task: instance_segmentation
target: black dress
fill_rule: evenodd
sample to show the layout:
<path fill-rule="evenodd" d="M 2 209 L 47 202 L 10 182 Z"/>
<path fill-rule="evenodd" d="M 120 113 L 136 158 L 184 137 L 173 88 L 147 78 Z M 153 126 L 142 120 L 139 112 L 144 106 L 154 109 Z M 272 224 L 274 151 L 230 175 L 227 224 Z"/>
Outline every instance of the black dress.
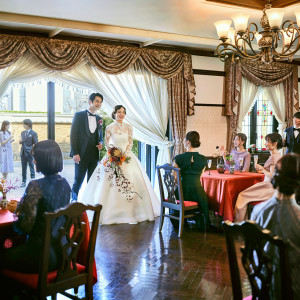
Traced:
<path fill-rule="evenodd" d="M 29 183 L 21 200 L 15 212 L 18 216 L 18 220 L 13 223 L 13 227 L 16 232 L 23 235 L 27 235 L 26 241 L 23 245 L 15 247 L 2 251 L 1 255 L 0 266 L 21 272 L 34 273 L 38 271 L 42 244 L 43 226 L 43 216 L 44 212 L 52 212 L 59 208 L 65 207 L 70 201 L 71 189 L 67 181 L 59 175 L 50 175 L 38 180 L 34 180 Z M 58 229 L 64 221 L 64 217 L 60 217 L 51 223 L 52 231 L 50 250 L 49 271 L 56 269 L 60 261 L 59 252 L 56 243 L 56 238 L 58 233 Z"/>
<path fill-rule="evenodd" d="M 206 224 L 209 224 L 208 205 L 207 198 L 204 190 L 202 186 L 200 181 L 200 177 L 202 173 L 204 168 L 206 167 L 207 161 L 206 157 L 202 155 L 197 152 L 185 152 L 185 153 L 175 156 L 174 160 L 180 169 L 184 201 L 194 201 L 199 203 L 200 210 L 205 216 Z"/>

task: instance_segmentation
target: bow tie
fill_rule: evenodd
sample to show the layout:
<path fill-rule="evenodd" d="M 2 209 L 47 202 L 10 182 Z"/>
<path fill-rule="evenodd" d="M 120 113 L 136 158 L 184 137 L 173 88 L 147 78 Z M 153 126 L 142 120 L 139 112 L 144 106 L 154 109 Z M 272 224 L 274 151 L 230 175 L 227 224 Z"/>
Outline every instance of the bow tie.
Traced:
<path fill-rule="evenodd" d="M 91 112 L 87 110 L 88 116 L 91 116 L 96 117 L 96 114 L 92 114 Z"/>
<path fill-rule="evenodd" d="M 297 131 L 300 132 L 300 128 L 293 128 L 293 131 Z"/>

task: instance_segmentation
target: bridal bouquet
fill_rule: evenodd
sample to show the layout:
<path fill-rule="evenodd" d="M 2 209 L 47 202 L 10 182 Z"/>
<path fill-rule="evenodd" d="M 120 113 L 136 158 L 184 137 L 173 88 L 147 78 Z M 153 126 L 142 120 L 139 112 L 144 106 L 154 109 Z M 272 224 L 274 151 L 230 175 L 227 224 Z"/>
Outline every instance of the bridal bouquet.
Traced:
<path fill-rule="evenodd" d="M 133 195 L 135 194 L 141 199 L 140 195 L 135 191 L 134 186 L 125 176 L 122 169 L 120 166 L 124 163 L 129 163 L 131 157 L 126 156 L 124 152 L 121 148 L 115 147 L 110 147 L 107 152 L 107 157 L 103 160 L 103 164 L 105 168 L 105 172 L 109 172 L 108 180 L 110 183 L 110 187 L 117 186 L 118 191 L 124 194 L 127 200 L 129 201 L 133 200 Z"/>
<path fill-rule="evenodd" d="M 115 173 L 117 173 L 117 169 L 124 163 L 129 163 L 131 157 L 126 156 L 122 150 L 120 148 L 116 147 L 111 147 L 113 148 L 109 148 L 107 152 L 107 158 L 103 161 L 103 165 L 116 171 Z"/>

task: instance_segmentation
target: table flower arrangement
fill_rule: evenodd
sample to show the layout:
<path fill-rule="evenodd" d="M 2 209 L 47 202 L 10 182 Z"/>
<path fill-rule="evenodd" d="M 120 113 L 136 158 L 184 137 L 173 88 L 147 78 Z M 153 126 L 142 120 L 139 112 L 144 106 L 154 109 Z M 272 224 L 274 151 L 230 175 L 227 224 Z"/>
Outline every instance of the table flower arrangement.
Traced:
<path fill-rule="evenodd" d="M 6 198 L 6 195 L 9 191 L 18 189 L 20 187 L 18 178 L 14 181 L 16 182 L 9 181 L 4 178 L 1 178 L 0 181 L 0 192 L 2 193 L 2 197 L 0 202 L 0 206 L 2 209 L 6 209 L 7 208 L 7 204 L 8 202 Z"/>
<path fill-rule="evenodd" d="M 234 155 L 230 154 L 227 154 L 226 156 L 226 160 L 227 162 L 230 166 L 229 171 L 230 169 L 230 174 L 233 174 L 234 172 L 234 168 L 235 170 L 234 166 L 236 163 L 234 159 L 235 158 Z"/>

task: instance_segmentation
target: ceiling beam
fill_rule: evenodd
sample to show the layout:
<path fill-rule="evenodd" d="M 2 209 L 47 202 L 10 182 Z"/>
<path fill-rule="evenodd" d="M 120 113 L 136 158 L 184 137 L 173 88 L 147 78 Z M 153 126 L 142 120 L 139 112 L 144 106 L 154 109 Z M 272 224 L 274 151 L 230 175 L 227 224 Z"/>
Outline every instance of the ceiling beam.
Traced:
<path fill-rule="evenodd" d="M 207 45 L 216 46 L 219 44 L 219 40 L 215 38 L 206 38 L 202 37 L 171 33 L 157 31 L 147 30 L 125 27 L 109 25 L 102 24 L 68 20 L 44 17 L 9 13 L 0 11 L 0 20 L 2 21 L 35 25 L 52 27 L 68 29 L 73 29 L 91 31 L 114 34 L 148 38 L 151 39 L 156 39 L 181 42 L 202 45 Z"/>
<path fill-rule="evenodd" d="M 50 39 L 51 38 L 55 36 L 64 30 L 64 28 L 56 28 L 52 30 L 51 30 L 48 35 Z"/>
<path fill-rule="evenodd" d="M 250 8 L 260 10 L 264 9 L 265 5 L 267 4 L 267 0 L 263 1 L 264 0 L 246 0 L 248 1 L 242 0 L 206 0 L 207 2 L 211 2 L 219 4 L 223 4 L 233 6 L 237 6 L 245 8 Z M 273 8 L 284 8 L 292 5 L 299 4 L 299 0 L 272 0 L 271 3 Z"/>
<path fill-rule="evenodd" d="M 150 40 L 149 40 L 140 44 L 141 47 L 146 47 L 148 46 L 159 42 L 163 40 L 161 39 L 152 39 Z"/>

